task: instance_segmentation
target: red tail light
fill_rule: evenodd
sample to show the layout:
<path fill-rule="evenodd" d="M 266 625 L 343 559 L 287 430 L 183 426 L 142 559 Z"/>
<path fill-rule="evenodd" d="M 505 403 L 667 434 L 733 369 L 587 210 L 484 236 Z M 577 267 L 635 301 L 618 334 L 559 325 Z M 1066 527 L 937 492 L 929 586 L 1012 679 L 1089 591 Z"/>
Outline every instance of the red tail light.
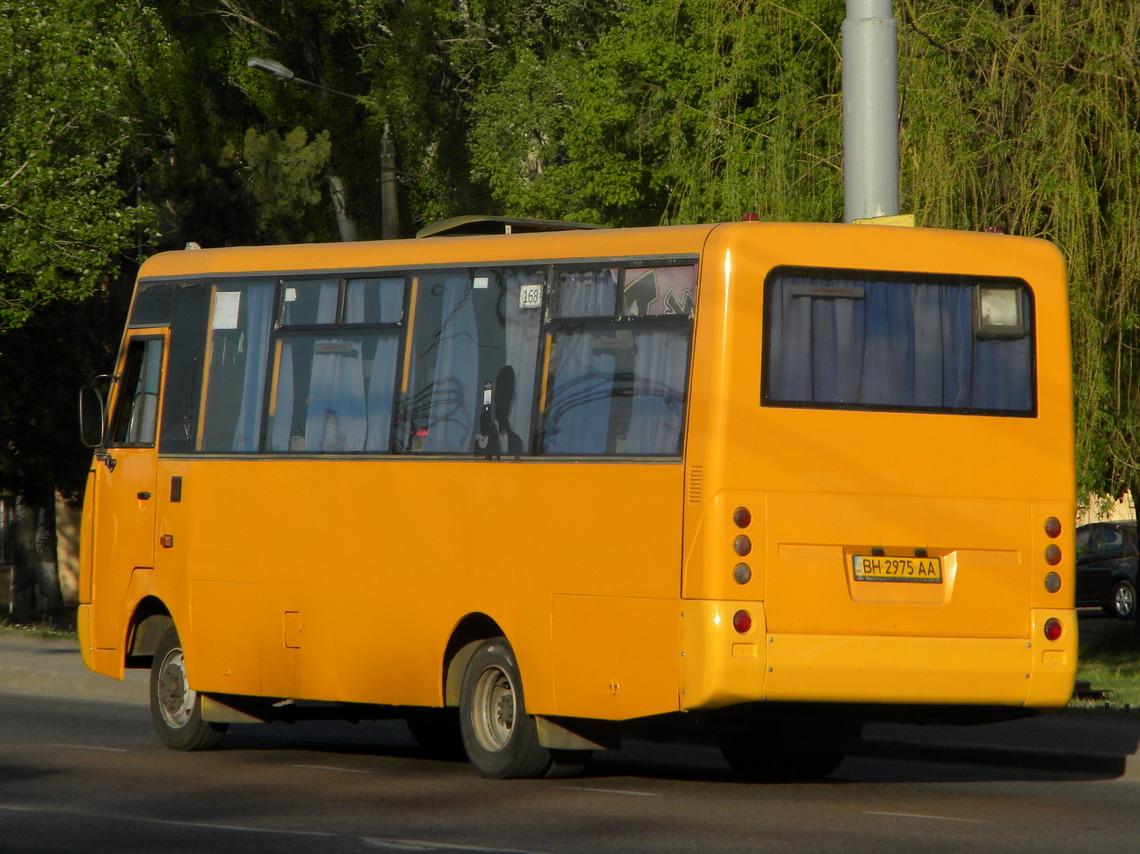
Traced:
<path fill-rule="evenodd" d="M 1049 618 L 1044 625 L 1044 634 L 1047 640 L 1052 641 L 1058 640 L 1063 635 L 1063 625 L 1057 618 Z"/>
<path fill-rule="evenodd" d="M 752 627 L 753 621 L 751 616 L 747 611 L 741 610 L 735 613 L 733 617 L 733 626 L 737 632 L 743 634 L 748 632 Z"/>

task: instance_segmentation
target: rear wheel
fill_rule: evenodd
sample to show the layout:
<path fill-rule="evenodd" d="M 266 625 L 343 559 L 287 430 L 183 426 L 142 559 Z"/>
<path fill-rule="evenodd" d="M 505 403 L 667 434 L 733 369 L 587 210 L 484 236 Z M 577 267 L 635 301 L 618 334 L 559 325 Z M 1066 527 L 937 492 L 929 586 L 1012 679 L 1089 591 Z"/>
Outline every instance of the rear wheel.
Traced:
<path fill-rule="evenodd" d="M 816 709 L 794 708 L 777 711 L 751 704 L 725 709 L 716 734 L 722 754 L 733 770 L 749 780 L 802 781 L 820 778 L 832 772 L 843 762 L 848 748 L 858 742 L 862 724 L 857 719 Z"/>
<path fill-rule="evenodd" d="M 845 754 L 838 750 L 824 750 L 814 751 L 789 749 L 777 739 L 758 734 L 721 733 L 718 738 L 722 755 L 737 774 L 751 780 L 786 781 L 807 781 L 825 776 L 835 770 L 844 760 Z"/>
<path fill-rule="evenodd" d="M 186 675 L 184 654 L 175 627 L 170 627 L 160 639 L 155 651 L 150 677 L 150 705 L 152 718 L 156 732 L 165 745 L 174 749 L 187 751 L 206 750 L 217 746 L 226 731 L 226 725 L 204 721 L 201 715 L 201 696 L 189 687 Z"/>
<path fill-rule="evenodd" d="M 1136 615 L 1136 590 L 1132 583 L 1126 579 L 1122 579 L 1115 584 L 1112 591 L 1110 613 L 1120 619 L 1133 619 Z"/>
<path fill-rule="evenodd" d="M 460 701 L 460 729 L 465 750 L 470 761 L 484 777 L 495 778 L 530 777 L 542 776 L 553 764 L 552 752 L 539 744 L 536 723 L 526 712 L 521 680 L 513 651 L 505 638 L 494 638 L 483 643 L 470 660 L 464 675 Z"/>
<path fill-rule="evenodd" d="M 406 717 L 406 723 L 414 740 L 429 753 L 439 758 L 460 759 L 464 757 L 464 746 L 460 732 L 458 708 L 425 708 L 413 711 Z"/>

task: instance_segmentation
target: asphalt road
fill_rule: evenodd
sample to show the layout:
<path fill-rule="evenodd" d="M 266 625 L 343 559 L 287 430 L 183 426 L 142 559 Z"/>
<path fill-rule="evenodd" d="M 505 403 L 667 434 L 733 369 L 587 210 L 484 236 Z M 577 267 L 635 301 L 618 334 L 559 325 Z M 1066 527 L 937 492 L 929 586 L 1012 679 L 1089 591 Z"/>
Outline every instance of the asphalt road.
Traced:
<path fill-rule="evenodd" d="M 0 697 L 0 852 L 277 852 L 454 851 L 559 854 L 619 852 L 859 852 L 1062 851 L 1134 852 L 1140 835 L 1140 782 L 1064 772 L 853 758 L 822 784 L 773 785 L 738 783 L 713 747 L 630 742 L 621 750 L 599 756 L 584 777 L 564 780 L 486 781 L 464 763 L 431 759 L 415 746 L 401 722 L 233 727 L 218 751 L 185 755 L 162 748 L 151 731 L 146 708 L 140 703 L 3 693 Z"/>

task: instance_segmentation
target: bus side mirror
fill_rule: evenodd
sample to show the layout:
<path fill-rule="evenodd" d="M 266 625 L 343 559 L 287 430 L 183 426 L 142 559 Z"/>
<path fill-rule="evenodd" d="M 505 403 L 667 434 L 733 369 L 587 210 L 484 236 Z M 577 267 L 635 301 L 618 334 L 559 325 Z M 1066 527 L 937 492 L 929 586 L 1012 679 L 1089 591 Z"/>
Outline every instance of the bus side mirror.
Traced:
<path fill-rule="evenodd" d="M 79 414 L 81 441 L 84 446 L 91 449 L 103 448 L 106 440 L 106 402 L 103 389 L 111 379 L 108 375 L 102 375 L 79 390 Z"/>

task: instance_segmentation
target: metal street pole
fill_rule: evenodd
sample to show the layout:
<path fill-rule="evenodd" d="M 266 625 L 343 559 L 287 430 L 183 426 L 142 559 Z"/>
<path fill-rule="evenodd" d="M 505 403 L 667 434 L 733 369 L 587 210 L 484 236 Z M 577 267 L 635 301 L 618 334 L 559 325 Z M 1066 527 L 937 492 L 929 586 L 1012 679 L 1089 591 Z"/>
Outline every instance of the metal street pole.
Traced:
<path fill-rule="evenodd" d="M 898 74 L 897 69 L 897 26 L 893 16 L 892 0 L 846 0 L 846 20 L 842 26 L 842 73 L 845 221 L 862 218 L 897 215 L 899 211 Z"/>
<path fill-rule="evenodd" d="M 397 175 L 395 155 L 395 146 L 391 136 L 389 124 L 385 121 L 381 142 L 381 193 L 382 215 L 382 239 L 395 239 L 399 237 L 399 229 L 398 216 Z"/>
<path fill-rule="evenodd" d="M 386 121 L 382 137 L 380 154 L 382 239 L 395 239 L 399 237 L 399 223 L 395 147 Z M 289 68 L 277 61 L 254 57 L 247 60 L 247 66 L 271 75 L 281 80 L 350 99 L 367 107 L 372 106 L 367 99 L 299 77 Z M 357 240 L 355 225 L 347 216 L 345 205 L 346 192 L 342 180 L 331 169 L 329 181 L 338 222 L 343 240 Z"/>

